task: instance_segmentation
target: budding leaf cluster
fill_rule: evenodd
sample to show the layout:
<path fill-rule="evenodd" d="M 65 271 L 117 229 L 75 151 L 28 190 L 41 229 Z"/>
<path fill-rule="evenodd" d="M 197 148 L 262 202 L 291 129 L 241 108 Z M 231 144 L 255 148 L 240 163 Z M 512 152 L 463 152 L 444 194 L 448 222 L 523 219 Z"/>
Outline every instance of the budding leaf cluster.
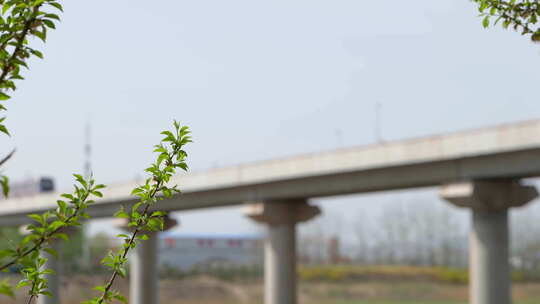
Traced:
<path fill-rule="evenodd" d="M 131 233 L 118 235 L 123 241 L 121 248 L 115 252 L 111 252 L 102 260 L 102 264 L 112 271 L 110 279 L 103 285 L 94 288 L 101 293 L 84 304 L 96 304 L 111 303 L 114 299 L 126 303 L 126 299 L 117 291 L 112 289 L 113 283 L 118 276 L 125 277 L 126 273 L 127 256 L 130 250 L 135 248 L 139 242 L 146 240 L 150 237 L 144 233 L 160 231 L 164 229 L 164 219 L 167 213 L 160 211 L 155 211 L 157 202 L 166 198 L 170 198 L 175 194 L 180 192 L 176 185 L 172 186 L 167 185 L 178 170 L 187 171 L 188 167 L 186 162 L 187 154 L 183 147 L 191 141 L 190 132 L 188 126 L 182 126 L 175 120 L 173 131 L 162 131 L 163 138 L 159 144 L 155 146 L 154 151 L 157 155 L 155 162 L 145 169 L 149 176 L 142 185 L 134 188 L 131 194 L 138 197 L 138 201 L 127 210 L 122 207 L 114 216 L 127 220 L 127 225 Z"/>
<path fill-rule="evenodd" d="M 540 0 L 472 0 L 477 3 L 480 14 L 483 18 L 482 23 L 485 28 L 499 23 L 506 29 L 511 28 L 519 32 L 523 35 L 530 35 L 531 40 L 534 42 L 540 42 L 540 27 L 538 23 L 540 16 Z"/>
<path fill-rule="evenodd" d="M 40 253 L 44 251 L 54 256 L 59 254 L 47 245 L 56 239 L 68 240 L 68 236 L 64 231 L 69 228 L 80 226 L 80 220 L 89 218 L 86 209 L 94 202 L 91 197 L 102 197 L 101 189 L 106 187 L 101 184 L 96 184 L 93 178 L 85 179 L 80 175 L 74 174 L 76 182 L 73 193 L 65 193 L 61 195 L 62 199 L 58 200 L 56 209 L 39 214 L 31 214 L 27 216 L 34 221 L 26 227 L 28 234 L 17 244 L 11 248 L 0 249 L 0 270 L 7 271 L 13 266 L 18 266 L 23 277 L 16 287 L 30 286 L 28 293 L 30 297 L 28 302 L 40 295 L 50 295 L 47 291 L 47 282 L 44 276 L 53 272 L 43 268 L 48 258 L 41 257 Z M 0 284 L 0 294 L 13 296 L 13 290 L 7 282 L 3 280 Z"/>

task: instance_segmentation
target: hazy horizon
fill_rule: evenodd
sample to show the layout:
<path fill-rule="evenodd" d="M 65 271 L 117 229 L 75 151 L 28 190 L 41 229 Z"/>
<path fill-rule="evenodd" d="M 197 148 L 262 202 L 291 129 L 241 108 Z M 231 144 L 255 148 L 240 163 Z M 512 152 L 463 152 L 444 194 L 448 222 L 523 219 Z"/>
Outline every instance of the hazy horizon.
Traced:
<path fill-rule="evenodd" d="M 375 118 L 376 104 L 381 103 L 381 135 L 388 141 L 539 118 L 540 110 L 536 89 L 540 80 L 540 46 L 514 32 L 499 28 L 483 29 L 474 2 L 453 0 L 385 1 L 246 1 L 167 1 L 151 6 L 141 0 L 92 1 L 92 5 L 101 9 L 95 14 L 83 2 L 66 2 L 62 21 L 43 49 L 44 61 L 32 60 L 31 69 L 8 104 L 7 123 L 14 137 L 2 139 L 5 154 L 16 146 L 17 152 L 4 171 L 13 180 L 45 175 L 54 177 L 60 189 L 69 189 L 73 172 L 82 172 L 84 163 L 84 129 L 88 120 L 92 125 L 92 168 L 98 181 L 108 183 L 127 181 L 139 176 L 152 158 L 151 148 L 160 137 L 159 133 L 177 119 L 191 127 L 195 141 L 189 148 L 191 170 L 198 171 L 221 166 L 372 143 L 376 141 Z M 243 232 L 256 229 L 233 208 L 183 213 L 183 230 L 195 232 L 220 231 Z M 317 199 L 330 212 L 352 214 L 380 211 L 380 206 L 401 200 L 398 194 Z M 420 191 L 418 195 L 436 201 L 436 193 Z"/>

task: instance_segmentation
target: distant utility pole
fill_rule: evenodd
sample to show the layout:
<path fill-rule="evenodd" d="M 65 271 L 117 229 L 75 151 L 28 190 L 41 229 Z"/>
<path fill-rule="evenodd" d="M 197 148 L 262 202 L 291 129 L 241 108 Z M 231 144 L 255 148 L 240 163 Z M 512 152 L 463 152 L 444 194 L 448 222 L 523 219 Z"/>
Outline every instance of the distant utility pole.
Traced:
<path fill-rule="evenodd" d="M 84 174 L 86 178 L 89 178 L 92 173 L 91 162 L 91 125 L 89 120 L 86 125 L 85 132 L 84 157 L 85 156 L 84 170 Z"/>
<path fill-rule="evenodd" d="M 338 148 L 339 148 L 343 147 L 343 139 L 342 130 L 340 129 L 335 129 L 335 134 Z"/>
<path fill-rule="evenodd" d="M 375 137 L 376 143 L 381 143 L 383 142 L 381 128 L 382 119 L 381 110 L 382 106 L 380 102 L 378 101 L 377 100 L 375 107 Z"/>
<path fill-rule="evenodd" d="M 89 120 L 86 124 L 85 129 L 84 157 L 84 175 L 87 180 L 92 175 L 91 156 L 91 124 Z M 82 246 L 82 256 L 81 258 L 83 267 L 89 270 L 91 261 L 90 252 L 90 244 L 88 234 L 88 223 L 83 223 L 82 230 L 82 235 L 83 239 Z"/>

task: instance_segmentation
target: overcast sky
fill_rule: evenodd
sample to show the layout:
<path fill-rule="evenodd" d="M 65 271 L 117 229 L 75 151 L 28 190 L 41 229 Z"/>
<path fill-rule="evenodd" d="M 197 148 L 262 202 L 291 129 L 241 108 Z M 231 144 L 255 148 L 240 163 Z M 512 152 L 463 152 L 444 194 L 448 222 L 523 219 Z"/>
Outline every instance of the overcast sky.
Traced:
<path fill-rule="evenodd" d="M 45 61 L 32 61 L 30 72 L 9 104 L 8 123 L 14 137 L 1 140 L 4 154 L 15 146 L 18 152 L 5 171 L 14 180 L 46 175 L 54 177 L 61 189 L 70 187 L 72 172 L 81 172 L 83 167 L 84 126 L 89 119 L 92 125 L 93 169 L 98 180 L 107 183 L 134 179 L 152 159 L 151 146 L 159 140 L 159 132 L 176 119 L 191 126 L 195 142 L 189 147 L 191 169 L 198 171 L 213 167 L 295 154 L 370 143 L 375 140 L 375 104 L 382 103 L 382 134 L 386 141 L 535 118 L 539 117 L 540 47 L 514 32 L 497 29 L 484 30 L 474 4 L 468 0 L 366 1 L 272 0 L 187 1 L 96 0 L 90 1 L 66 1 L 63 21 L 44 47 Z M 196 212 L 185 216 L 182 230 L 188 232 L 245 232 L 254 229 L 241 219 L 235 208 L 209 213 Z M 352 209 L 351 215 L 384 203 L 402 200 L 398 195 L 370 195 L 320 201 L 334 213 Z M 425 198 L 435 198 L 434 192 L 425 192 Z"/>

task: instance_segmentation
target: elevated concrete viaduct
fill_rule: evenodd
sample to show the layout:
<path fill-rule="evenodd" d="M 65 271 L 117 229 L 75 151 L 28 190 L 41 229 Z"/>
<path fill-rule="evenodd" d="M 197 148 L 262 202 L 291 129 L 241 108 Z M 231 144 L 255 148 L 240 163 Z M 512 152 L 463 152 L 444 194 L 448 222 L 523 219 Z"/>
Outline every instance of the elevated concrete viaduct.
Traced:
<path fill-rule="evenodd" d="M 316 216 L 321 211 L 307 202 L 310 198 L 423 187 L 441 187 L 441 197 L 456 205 L 471 209 L 472 217 L 470 269 L 471 275 L 471 304 L 507 304 L 511 303 L 508 257 L 508 209 L 525 204 L 537 196 L 536 188 L 522 184 L 521 179 L 540 176 L 540 120 L 435 136 L 338 150 L 247 164 L 178 176 L 175 180 L 183 190 L 183 194 L 158 203 L 159 210 L 175 211 L 245 204 L 244 214 L 269 228 L 265 249 L 265 304 L 296 304 L 295 247 L 295 224 Z M 21 225 L 30 221 L 25 215 L 54 208 L 58 193 L 1 202 L 0 225 Z M 122 205 L 127 207 L 135 201 L 129 194 L 135 183 L 112 185 L 104 192 L 105 197 L 90 207 L 89 212 L 93 217 L 109 217 Z M 155 247 L 145 246 L 145 255 L 151 257 L 143 262 L 155 264 Z M 142 284 L 149 278 L 133 275 L 131 284 Z M 146 299 L 159 299 L 156 295 L 145 294 Z"/>

